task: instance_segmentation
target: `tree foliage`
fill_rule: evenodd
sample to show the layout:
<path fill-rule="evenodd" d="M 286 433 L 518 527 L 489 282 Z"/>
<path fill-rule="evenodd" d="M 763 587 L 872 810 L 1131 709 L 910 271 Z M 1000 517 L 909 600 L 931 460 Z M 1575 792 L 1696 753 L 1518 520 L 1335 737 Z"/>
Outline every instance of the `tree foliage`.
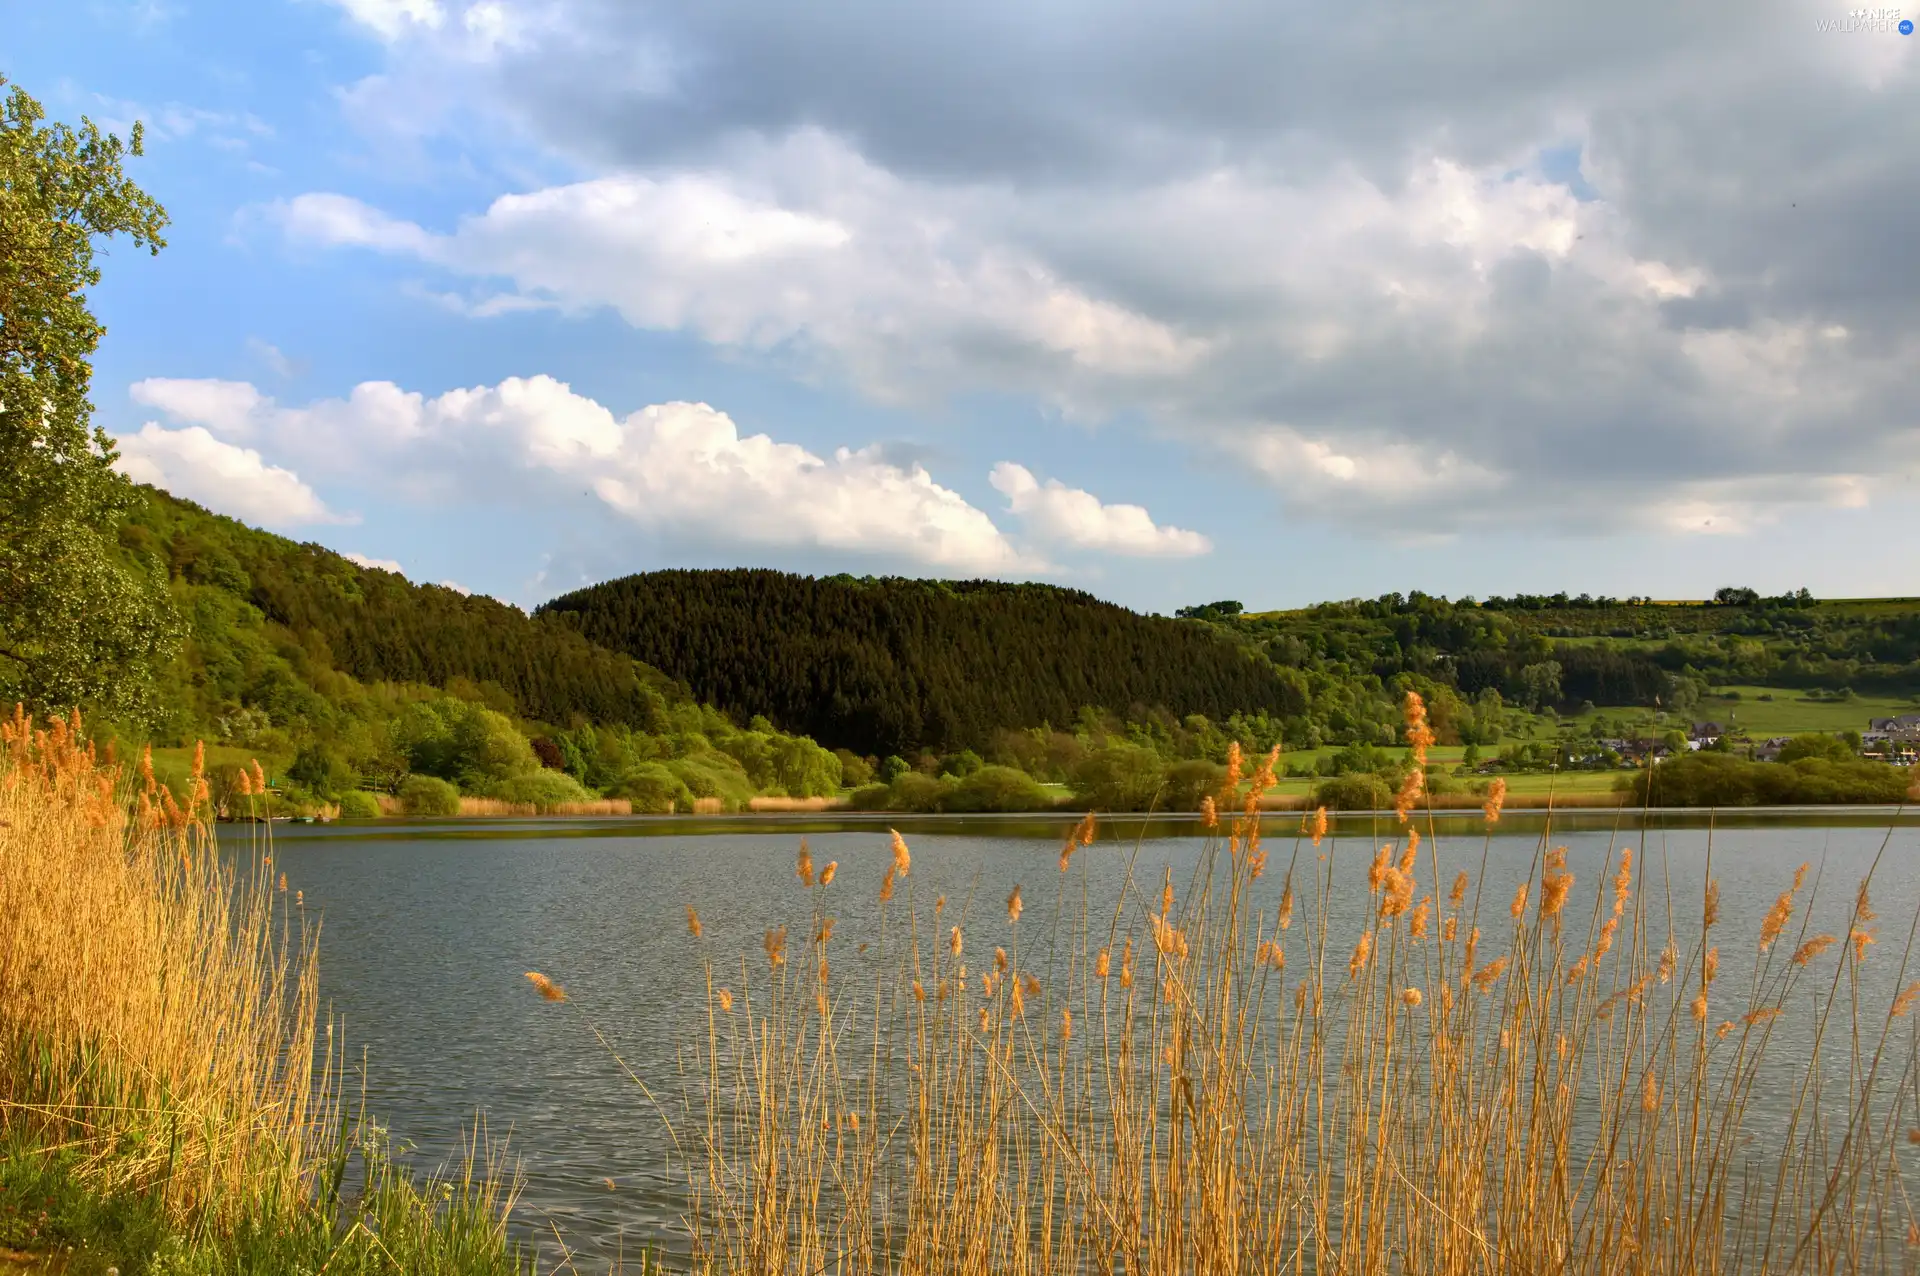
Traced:
<path fill-rule="evenodd" d="M 1902 804 L 1914 777 L 1910 769 L 1867 761 L 1809 755 L 1788 763 L 1748 761 L 1726 753 L 1701 751 L 1677 757 L 1635 774 L 1631 782 L 1634 801 L 1655 806 L 1714 807 L 1766 805 L 1813 805 L 1855 803 Z"/>
<path fill-rule="evenodd" d="M 188 615 L 190 652 L 205 672 L 183 695 L 217 688 L 220 700 L 251 702 L 273 713 L 290 692 L 264 652 L 255 663 L 242 654 L 257 649 L 248 633 L 262 633 L 273 647 L 272 633 L 292 635 L 309 686 L 334 669 L 364 683 L 392 682 L 461 689 L 501 711 L 559 724 L 587 721 L 645 726 L 658 721 L 663 706 L 689 697 L 659 672 L 586 641 L 565 624 L 528 615 L 495 599 L 412 582 L 397 574 L 358 565 L 326 549 L 260 531 L 147 487 L 119 531 L 129 557 L 173 579 Z M 204 717 L 217 707 L 204 702 L 194 708 Z"/>
<path fill-rule="evenodd" d="M 87 705 L 121 717 L 141 717 L 152 707 L 152 673 L 170 652 L 178 633 L 162 579 L 125 562 L 114 551 L 113 530 L 136 498 L 130 484 L 113 469 L 113 442 L 91 420 L 91 359 L 105 330 L 89 308 L 87 291 L 100 282 L 96 241 L 120 235 L 153 253 L 164 245 L 165 212 L 122 172 L 123 159 L 142 154 L 140 127 L 126 144 L 83 119 L 80 129 L 47 123 L 41 106 L 16 86 L 0 106 L 0 493 L 0 697 L 48 710 Z"/>

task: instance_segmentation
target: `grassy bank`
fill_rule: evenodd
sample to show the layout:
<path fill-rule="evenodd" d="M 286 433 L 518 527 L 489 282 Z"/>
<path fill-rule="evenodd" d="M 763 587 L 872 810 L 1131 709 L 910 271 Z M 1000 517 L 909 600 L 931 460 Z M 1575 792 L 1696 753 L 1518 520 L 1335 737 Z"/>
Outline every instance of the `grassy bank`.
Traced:
<path fill-rule="evenodd" d="M 793 911 L 755 953 L 712 952 L 690 913 L 689 960 L 706 964 L 708 1003 L 691 1014 L 682 1074 L 660 1093 L 685 1157 L 696 1270 L 713 1273 L 902 1273 L 1647 1272 L 1910 1270 L 1920 1233 L 1903 1181 L 1914 1168 L 1916 1066 L 1910 918 L 1876 919 L 1873 880 L 1834 882 L 1803 866 L 1753 932 L 1728 930 L 1713 879 L 1674 884 L 1627 845 L 1610 850 L 1600 879 L 1575 884 L 1565 850 L 1541 841 L 1517 896 L 1483 894 L 1487 849 L 1445 847 L 1407 823 L 1364 872 L 1335 868 L 1317 828 L 1266 841 L 1257 810 L 1271 778 L 1261 770 L 1237 819 L 1223 820 L 1191 880 L 1135 880 L 1126 852 L 1089 855 L 1091 819 L 1060 849 L 1059 873 L 1120 874 L 1118 907 L 1094 909 L 1092 889 L 1063 891 L 1058 913 L 1028 916 L 1014 882 L 982 883 L 973 902 L 915 895 L 911 850 L 899 837 L 882 881 L 852 879 L 800 853 Z M 875 927 L 835 928 L 836 898 L 877 890 L 884 904 Z M 836 956 L 853 943 L 892 955 L 873 983 L 836 973 Z M 1817 902 L 1835 894 L 1848 905 L 1831 934 L 1810 926 Z M 531 978 L 550 1000 L 566 997 L 544 972 Z M 1759 1086 L 1780 1103 L 1756 1112 Z"/>
<path fill-rule="evenodd" d="M 416 1182 L 395 1163 L 378 1127 L 342 1104 L 341 1047 L 318 1002 L 318 922 L 306 917 L 263 841 L 238 859 L 215 853 L 201 768 L 184 807 L 143 768 L 130 778 L 80 740 L 78 721 L 37 726 L 19 714 L 0 726 L 0 1246 L 61 1256 L 69 1271 L 239 1273 L 428 1271 L 492 1276 L 525 1270 L 504 1229 L 510 1194 L 482 1147 L 452 1179 Z"/>

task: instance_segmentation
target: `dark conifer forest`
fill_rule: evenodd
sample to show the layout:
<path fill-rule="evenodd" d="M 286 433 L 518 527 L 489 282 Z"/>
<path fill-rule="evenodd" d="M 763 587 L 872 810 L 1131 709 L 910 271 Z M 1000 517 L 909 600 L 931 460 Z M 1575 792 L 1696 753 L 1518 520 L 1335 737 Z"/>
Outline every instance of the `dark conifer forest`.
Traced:
<path fill-rule="evenodd" d="M 1245 645 L 1204 625 L 1139 614 L 1080 592 L 1046 585 L 834 577 L 815 579 L 770 570 L 664 571 L 625 577 L 559 597 L 539 610 L 542 617 L 564 618 L 591 642 L 621 651 L 691 685 L 700 697 L 738 715 L 765 714 L 777 727 L 862 753 L 884 755 L 987 745 L 998 729 L 1066 725 L 1090 705 L 1135 717 L 1150 710 L 1222 720 L 1238 712 L 1293 717 L 1306 708 L 1305 684 Z"/>

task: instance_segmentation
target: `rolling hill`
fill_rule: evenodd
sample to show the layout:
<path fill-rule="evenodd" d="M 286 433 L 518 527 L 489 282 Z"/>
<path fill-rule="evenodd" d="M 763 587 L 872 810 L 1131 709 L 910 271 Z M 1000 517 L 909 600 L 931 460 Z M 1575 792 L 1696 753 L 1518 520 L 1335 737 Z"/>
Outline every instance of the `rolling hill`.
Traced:
<path fill-rule="evenodd" d="M 697 696 L 737 715 L 764 715 L 780 728 L 865 754 L 910 756 L 919 751 L 984 746 L 1000 729 L 1069 725 L 1088 706 L 1136 717 L 1151 711 L 1223 721 L 1234 714 L 1299 715 L 1308 703 L 1304 682 L 1245 645 L 1202 625 L 1136 613 L 1081 592 L 1046 585 L 836 577 L 818 578 L 744 569 L 713 571 L 669 570 L 630 576 L 563 595 L 539 608 L 538 618 L 564 622 L 595 644 L 623 652 L 688 684 Z"/>

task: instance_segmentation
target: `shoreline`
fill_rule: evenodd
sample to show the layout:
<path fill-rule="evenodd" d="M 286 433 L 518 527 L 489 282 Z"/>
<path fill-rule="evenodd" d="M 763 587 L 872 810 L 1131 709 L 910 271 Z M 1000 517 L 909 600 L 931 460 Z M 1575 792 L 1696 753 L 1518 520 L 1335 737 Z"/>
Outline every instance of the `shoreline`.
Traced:
<path fill-rule="evenodd" d="M 324 828 L 328 837 L 385 839 L 402 835 L 421 838 L 513 836 L 539 832 L 589 836 L 761 833 L 883 832 L 893 827 L 930 833 L 992 829 L 1004 835 L 1056 839 L 1085 814 L 1072 807 L 1044 811 L 983 813 L 818 811 L 715 814 L 457 816 L 432 818 L 337 821 L 327 825 L 297 825 L 299 838 Z M 1479 807 L 1423 809 L 1413 816 L 1414 825 L 1451 833 L 1533 834 L 1548 826 L 1569 830 L 1742 827 L 1768 823 L 1808 827 L 1869 823 L 1920 828 L 1920 805 L 1852 804 L 1734 807 L 1654 807 L 1543 805 L 1506 807 L 1498 824 L 1490 830 Z M 1100 825 L 1125 828 L 1128 835 L 1198 836 L 1210 831 L 1198 812 L 1100 812 Z M 1397 813 L 1389 810 L 1327 812 L 1336 830 L 1400 828 Z M 232 825 L 234 837 L 248 825 Z M 1288 812 L 1263 809 L 1267 816 Z"/>

